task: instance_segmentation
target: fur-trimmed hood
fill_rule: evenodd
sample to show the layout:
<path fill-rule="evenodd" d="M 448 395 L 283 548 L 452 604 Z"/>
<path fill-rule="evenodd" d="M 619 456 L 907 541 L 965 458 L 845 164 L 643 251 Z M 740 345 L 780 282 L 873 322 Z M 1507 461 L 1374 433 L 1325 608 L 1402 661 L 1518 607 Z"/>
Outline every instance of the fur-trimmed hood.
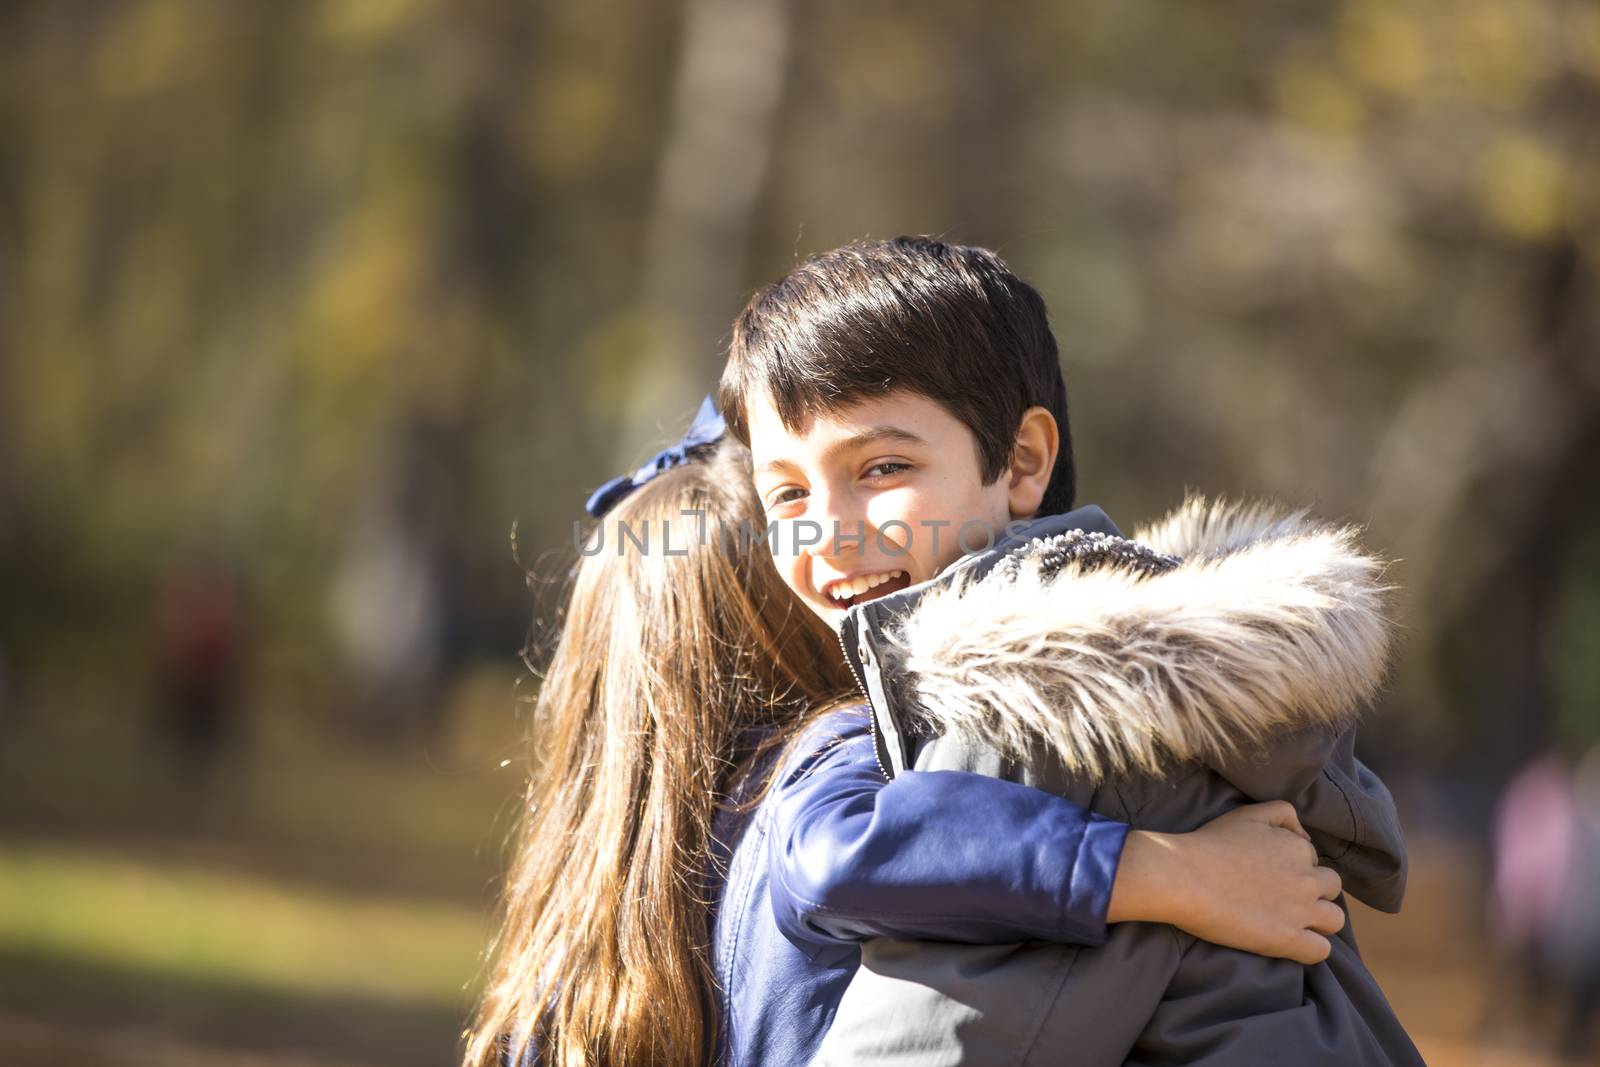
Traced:
<path fill-rule="evenodd" d="M 874 682 L 874 704 L 888 706 L 890 728 L 931 736 L 955 735 L 1019 760 L 1044 750 L 1075 776 L 1093 781 L 1133 772 L 1161 774 L 1182 762 L 1216 763 L 1261 745 L 1271 737 L 1314 726 L 1342 729 L 1377 692 L 1385 674 L 1390 636 L 1382 562 L 1360 546 L 1355 528 L 1317 523 L 1304 513 L 1193 497 L 1165 518 L 1124 540 L 1097 509 L 1083 509 L 1105 521 L 1098 530 L 1040 520 L 1015 539 L 958 565 L 928 584 L 864 605 L 846 627 L 846 649 Z"/>

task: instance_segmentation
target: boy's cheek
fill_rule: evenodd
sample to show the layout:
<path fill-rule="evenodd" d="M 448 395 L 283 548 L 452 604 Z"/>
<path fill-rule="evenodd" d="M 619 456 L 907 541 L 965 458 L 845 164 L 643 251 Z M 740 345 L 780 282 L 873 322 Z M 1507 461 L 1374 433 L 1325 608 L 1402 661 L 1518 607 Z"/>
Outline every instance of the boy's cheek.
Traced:
<path fill-rule="evenodd" d="M 794 597 L 811 613 L 834 629 L 838 629 L 839 619 L 836 613 L 830 613 L 826 611 L 807 596 L 801 594 L 794 584 L 793 585 L 786 576 L 784 583 Z"/>
<path fill-rule="evenodd" d="M 780 569 L 790 565 L 808 549 L 819 545 L 824 537 L 824 528 L 816 520 L 805 518 L 772 519 L 766 529 L 767 545 Z"/>
<path fill-rule="evenodd" d="M 803 557 L 774 555 L 774 562 L 782 582 L 792 595 L 804 605 L 806 609 L 826 621 L 830 621 L 827 615 L 802 592 L 801 575 L 796 569 L 804 565 L 801 561 Z"/>
<path fill-rule="evenodd" d="M 800 598 L 802 604 L 815 616 L 836 631 L 839 629 L 842 619 L 842 615 L 826 612 L 809 600 Z"/>

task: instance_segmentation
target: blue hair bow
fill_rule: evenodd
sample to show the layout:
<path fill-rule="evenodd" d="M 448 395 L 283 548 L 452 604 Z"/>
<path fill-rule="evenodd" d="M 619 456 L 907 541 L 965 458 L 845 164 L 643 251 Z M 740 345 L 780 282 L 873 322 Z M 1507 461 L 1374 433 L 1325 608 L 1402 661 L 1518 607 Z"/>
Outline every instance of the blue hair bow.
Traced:
<path fill-rule="evenodd" d="M 725 420 L 717 410 L 712 396 L 708 395 L 703 401 L 688 430 L 680 441 L 658 453 L 634 473 L 613 478 L 597 489 L 588 499 L 584 509 L 594 518 L 601 518 L 625 497 L 661 473 L 688 461 L 693 451 L 706 448 L 721 438 L 726 430 Z"/>

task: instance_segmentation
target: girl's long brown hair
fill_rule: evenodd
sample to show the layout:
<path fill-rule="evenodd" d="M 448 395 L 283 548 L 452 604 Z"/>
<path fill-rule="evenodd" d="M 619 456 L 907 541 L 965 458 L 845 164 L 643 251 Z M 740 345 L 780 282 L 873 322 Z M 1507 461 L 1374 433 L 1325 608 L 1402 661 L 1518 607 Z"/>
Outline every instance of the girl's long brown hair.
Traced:
<path fill-rule="evenodd" d="M 750 486 L 747 451 L 726 441 L 712 459 L 668 470 L 628 497 L 602 522 L 602 550 L 581 560 L 560 638 L 535 704 L 529 741 L 532 768 L 489 976 L 465 1045 L 466 1067 L 519 1064 L 531 1042 L 542 1066 L 635 1065 L 698 1067 L 711 1061 L 717 1025 L 705 883 L 714 814 L 748 730 L 767 725 L 779 741 L 855 688 L 833 633 L 784 587 L 761 540 L 762 512 Z M 620 536 L 623 527 L 649 538 L 647 550 Z"/>

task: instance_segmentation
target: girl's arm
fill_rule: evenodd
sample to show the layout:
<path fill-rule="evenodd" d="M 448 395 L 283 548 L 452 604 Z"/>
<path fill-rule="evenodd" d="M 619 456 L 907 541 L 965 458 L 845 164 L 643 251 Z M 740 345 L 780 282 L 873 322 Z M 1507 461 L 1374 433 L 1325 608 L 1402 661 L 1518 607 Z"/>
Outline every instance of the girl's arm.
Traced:
<path fill-rule="evenodd" d="M 986 943 L 1040 940 L 1092 945 L 1105 941 L 1107 921 L 1166 921 L 1215 944 L 1312 963 L 1324 958 L 1344 913 L 1328 902 L 1340 892 L 1338 875 L 1320 867 L 1289 803 L 1258 804 L 1232 812 L 1189 834 L 1137 832 L 1053 794 L 989 776 L 956 771 L 907 771 L 886 782 L 874 754 L 869 715 L 864 708 L 833 714 L 803 740 L 773 790 L 774 826 L 769 839 L 772 902 L 778 923 L 792 942 L 815 949 L 877 937 Z"/>

